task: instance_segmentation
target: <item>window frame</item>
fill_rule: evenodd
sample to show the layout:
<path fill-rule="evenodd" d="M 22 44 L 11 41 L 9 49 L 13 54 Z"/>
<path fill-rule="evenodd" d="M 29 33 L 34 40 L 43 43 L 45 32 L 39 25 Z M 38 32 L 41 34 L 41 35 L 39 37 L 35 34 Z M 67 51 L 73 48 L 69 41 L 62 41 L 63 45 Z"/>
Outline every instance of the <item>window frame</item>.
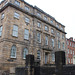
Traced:
<path fill-rule="evenodd" d="M 57 32 L 57 37 L 61 38 L 60 37 L 60 33 L 58 32 Z"/>
<path fill-rule="evenodd" d="M 47 25 L 45 25 L 45 31 L 49 31 L 49 29 Z"/>
<path fill-rule="evenodd" d="M 51 28 L 51 33 L 54 34 L 54 30 L 55 29 Z"/>
<path fill-rule="evenodd" d="M 59 28 L 59 24 L 56 24 L 56 27 Z"/>
<path fill-rule="evenodd" d="M 62 26 L 61 28 L 62 32 L 64 29 Z"/>
<path fill-rule="evenodd" d="M 41 34 L 40 32 L 37 32 L 37 39 L 38 43 L 41 43 Z M 39 33 L 40 35 L 38 35 Z M 38 36 L 39 36 L 39 37 L 38 38 Z"/>
<path fill-rule="evenodd" d="M 75 55 L 75 51 L 73 49 L 73 55 Z"/>
<path fill-rule="evenodd" d="M 52 43 L 52 47 L 54 48 L 55 44 L 54 46 L 55 42 L 54 44 L 54 39 L 53 38 L 51 39 Z"/>
<path fill-rule="evenodd" d="M 63 41 L 62 46 L 62 48 L 65 49 L 65 43 Z"/>
<path fill-rule="evenodd" d="M 30 11 L 30 8 L 27 6 L 25 6 L 25 10 Z"/>
<path fill-rule="evenodd" d="M 41 60 L 41 51 L 39 50 L 37 50 L 37 59 Z"/>
<path fill-rule="evenodd" d="M 3 12 L 1 15 L 1 20 L 4 19 L 5 15 Z"/>
<path fill-rule="evenodd" d="M 58 47 L 60 50 L 60 41 L 58 39 Z"/>
<path fill-rule="evenodd" d="M 0 29 L 0 38 L 2 35 L 3 26 L 1 24 Z"/>
<path fill-rule="evenodd" d="M 29 40 L 29 29 L 25 29 L 24 32 L 24 38 L 25 40 Z"/>
<path fill-rule="evenodd" d="M 15 1 L 14 3 L 19 6 L 20 6 L 20 2 L 16 0 Z"/>
<path fill-rule="evenodd" d="M 51 18 L 50 23 L 53 24 L 53 20 Z"/>
<path fill-rule="evenodd" d="M 70 52 L 69 51 L 69 47 L 68 50 L 68 55 Z"/>
<path fill-rule="evenodd" d="M 25 21 L 28 25 L 30 23 L 30 19 L 27 17 L 25 17 Z"/>
<path fill-rule="evenodd" d="M 63 35 L 62 33 L 62 39 L 66 38 L 65 37 L 64 33 Z"/>
<path fill-rule="evenodd" d="M 14 36 L 14 37 L 18 37 L 18 26 L 17 25 L 13 25 L 13 31 L 12 31 L 12 36 Z M 14 28 L 14 26 L 17 27 L 17 29 Z M 15 34 L 15 33 L 17 33 Z M 16 35 L 17 34 L 17 35 Z"/>
<path fill-rule="evenodd" d="M 16 55 L 17 49 L 15 45 L 14 45 L 11 47 L 11 51 L 10 58 L 16 58 L 16 57 L 17 53 Z M 14 53 L 13 49 L 14 51 L 14 46 L 15 48 L 15 54 L 12 53 Z M 12 56 L 13 55 L 15 56 Z"/>
<path fill-rule="evenodd" d="M 48 36 L 45 36 L 45 45 L 48 45 Z"/>
<path fill-rule="evenodd" d="M 48 20 L 47 16 L 44 16 L 44 20 L 48 21 L 46 20 Z"/>
<path fill-rule="evenodd" d="M 29 49 L 25 48 L 23 50 L 23 59 L 26 59 L 26 55 L 28 55 L 28 50 Z"/>
<path fill-rule="evenodd" d="M 20 15 L 19 13 L 15 12 L 14 13 L 14 18 L 15 18 L 19 19 Z"/>
<path fill-rule="evenodd" d="M 52 53 L 52 60 L 54 63 L 55 59 L 55 55 L 56 54 Z"/>
<path fill-rule="evenodd" d="M 37 27 L 40 28 L 41 28 L 41 23 L 39 22 L 37 22 Z"/>
<path fill-rule="evenodd" d="M 41 17 L 41 13 L 39 12 L 37 12 L 37 16 Z"/>

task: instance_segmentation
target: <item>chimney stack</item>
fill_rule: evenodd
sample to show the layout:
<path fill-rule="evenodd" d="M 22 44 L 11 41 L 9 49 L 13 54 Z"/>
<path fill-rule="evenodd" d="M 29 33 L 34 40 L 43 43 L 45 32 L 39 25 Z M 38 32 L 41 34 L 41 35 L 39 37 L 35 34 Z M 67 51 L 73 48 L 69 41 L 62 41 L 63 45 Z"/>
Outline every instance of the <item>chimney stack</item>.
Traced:
<path fill-rule="evenodd" d="M 73 41 L 73 37 L 68 38 Z"/>

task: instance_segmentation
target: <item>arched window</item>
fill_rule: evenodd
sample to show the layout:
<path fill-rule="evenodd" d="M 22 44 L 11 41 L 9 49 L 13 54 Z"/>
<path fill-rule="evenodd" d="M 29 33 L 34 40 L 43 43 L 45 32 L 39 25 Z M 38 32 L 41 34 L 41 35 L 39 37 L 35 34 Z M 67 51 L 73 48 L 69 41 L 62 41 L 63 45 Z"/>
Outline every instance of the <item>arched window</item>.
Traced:
<path fill-rule="evenodd" d="M 54 39 L 51 39 L 52 43 L 52 47 L 54 47 Z"/>
<path fill-rule="evenodd" d="M 26 48 L 24 48 L 23 53 L 23 59 L 26 59 L 26 55 L 28 54 L 28 49 Z"/>
<path fill-rule="evenodd" d="M 11 58 L 16 58 L 16 46 L 13 45 L 11 49 Z"/>
<path fill-rule="evenodd" d="M 37 52 L 37 59 L 41 59 L 41 54 L 39 49 Z"/>

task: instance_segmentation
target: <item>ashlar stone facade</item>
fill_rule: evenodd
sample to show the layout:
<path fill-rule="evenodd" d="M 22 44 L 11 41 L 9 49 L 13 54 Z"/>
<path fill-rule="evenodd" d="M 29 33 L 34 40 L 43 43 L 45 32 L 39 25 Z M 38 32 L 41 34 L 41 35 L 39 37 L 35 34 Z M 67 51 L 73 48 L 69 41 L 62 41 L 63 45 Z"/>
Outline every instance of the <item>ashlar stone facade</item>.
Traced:
<path fill-rule="evenodd" d="M 54 53 L 55 51 L 64 50 L 65 52 L 65 48 L 66 42 L 65 44 L 66 37 L 65 26 L 60 23 L 53 17 L 46 13 L 42 10 L 39 8 L 35 6 L 34 7 L 23 0 L 3 0 L 0 4 L 0 69 L 3 71 L 9 71 L 10 73 L 14 73 L 15 66 L 16 67 L 20 67 L 25 66 L 25 62 L 26 54 L 33 54 L 35 56 L 35 60 L 40 59 L 40 64 L 42 65 L 47 64 L 51 64 L 55 62 Z"/>

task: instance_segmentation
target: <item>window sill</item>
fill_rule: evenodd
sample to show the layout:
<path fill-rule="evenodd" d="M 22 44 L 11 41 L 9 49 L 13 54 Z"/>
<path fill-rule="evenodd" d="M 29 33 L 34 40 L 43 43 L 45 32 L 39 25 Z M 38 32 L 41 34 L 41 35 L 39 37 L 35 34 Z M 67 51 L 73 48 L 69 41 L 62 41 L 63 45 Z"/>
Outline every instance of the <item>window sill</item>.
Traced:
<path fill-rule="evenodd" d="M 25 39 L 23 40 L 29 41 L 29 39 Z"/>
<path fill-rule="evenodd" d="M 29 26 L 29 22 L 25 22 L 27 26 L 28 24 Z"/>
<path fill-rule="evenodd" d="M 44 30 L 47 32 L 49 32 L 49 30 Z"/>
<path fill-rule="evenodd" d="M 15 57 L 10 57 L 10 59 L 18 59 Z"/>
<path fill-rule="evenodd" d="M 41 42 L 37 42 L 40 44 L 41 44 Z"/>
<path fill-rule="evenodd" d="M 26 60 L 26 58 L 23 58 L 23 60 Z"/>
<path fill-rule="evenodd" d="M 19 37 L 17 36 L 13 36 L 12 34 L 12 37 L 17 38 Z"/>
<path fill-rule="evenodd" d="M 48 46 L 48 44 L 45 44 L 45 46 Z"/>
<path fill-rule="evenodd" d="M 19 20 L 19 18 L 15 17 L 13 18 Z"/>

